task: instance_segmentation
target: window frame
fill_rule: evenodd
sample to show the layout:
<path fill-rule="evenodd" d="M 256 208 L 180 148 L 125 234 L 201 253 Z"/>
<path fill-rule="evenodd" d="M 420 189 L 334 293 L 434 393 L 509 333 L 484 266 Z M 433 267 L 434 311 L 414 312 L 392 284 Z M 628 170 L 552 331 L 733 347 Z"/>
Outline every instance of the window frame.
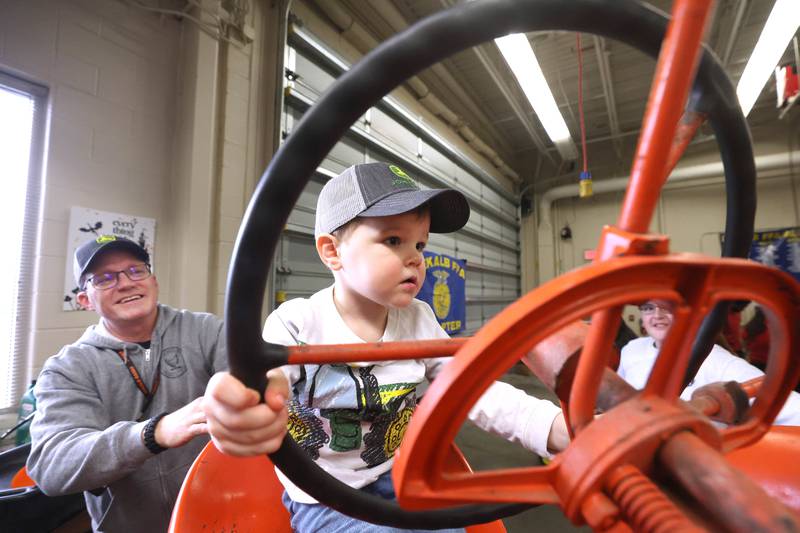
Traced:
<path fill-rule="evenodd" d="M 22 76 L 4 69 L 0 68 L 0 88 L 25 95 L 33 99 L 33 114 L 25 204 L 18 276 L 19 289 L 17 293 L 16 310 L 16 325 L 11 343 L 11 362 L 8 375 L 7 392 L 0 391 L 0 415 L 17 412 L 19 399 L 32 378 L 33 358 L 30 350 L 32 345 L 34 300 L 39 245 L 46 158 L 46 143 L 49 115 L 49 101 L 50 89 L 46 86 L 26 79 Z"/>

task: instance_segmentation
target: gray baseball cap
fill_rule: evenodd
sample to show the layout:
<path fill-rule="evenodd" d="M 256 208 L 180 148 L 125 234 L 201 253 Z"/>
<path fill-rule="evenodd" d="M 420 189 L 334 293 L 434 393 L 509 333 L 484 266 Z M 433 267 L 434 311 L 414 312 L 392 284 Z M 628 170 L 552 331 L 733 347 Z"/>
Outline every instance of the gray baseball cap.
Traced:
<path fill-rule="evenodd" d="M 430 231 L 434 233 L 449 233 L 462 228 L 469 219 L 470 209 L 466 197 L 459 191 L 452 189 L 420 189 L 412 178 L 398 166 L 380 162 L 353 165 L 326 183 L 319 195 L 316 212 L 315 237 L 334 231 L 357 217 L 376 217 L 396 215 L 411 211 L 424 204 L 429 203 L 431 220 Z"/>

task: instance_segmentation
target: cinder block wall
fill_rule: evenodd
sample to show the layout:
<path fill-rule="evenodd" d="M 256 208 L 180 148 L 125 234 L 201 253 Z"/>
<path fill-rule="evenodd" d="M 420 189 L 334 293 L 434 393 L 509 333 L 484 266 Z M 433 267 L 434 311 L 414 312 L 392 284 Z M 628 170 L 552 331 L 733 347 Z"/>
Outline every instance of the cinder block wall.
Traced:
<path fill-rule="evenodd" d="M 287 0 L 253 4 L 246 21 L 248 37 L 219 39 L 176 17 L 142 10 L 118 0 L 0 0 L 0 70 L 49 87 L 47 140 L 40 242 L 36 255 L 35 307 L 27 359 L 29 379 L 36 376 L 47 358 L 75 339 L 98 318 L 94 313 L 62 311 L 64 270 L 67 266 L 66 247 L 70 206 L 80 206 L 156 218 L 155 270 L 159 281 L 161 301 L 180 308 L 222 313 L 227 270 L 237 231 L 251 194 L 277 144 Z"/>
<path fill-rule="evenodd" d="M 0 68 L 49 87 L 50 118 L 41 219 L 41 242 L 37 256 L 34 327 L 30 347 L 31 376 L 36 374 L 46 358 L 65 344 L 75 340 L 87 325 L 97 319 L 93 313 L 61 311 L 69 207 L 80 206 L 150 217 L 157 219 L 157 269 L 162 282 L 168 283 L 172 234 L 166 221 L 170 206 L 169 188 L 174 134 L 178 51 L 181 27 L 175 19 L 161 18 L 114 1 L 33 1 L 1 0 L 0 9 Z"/>

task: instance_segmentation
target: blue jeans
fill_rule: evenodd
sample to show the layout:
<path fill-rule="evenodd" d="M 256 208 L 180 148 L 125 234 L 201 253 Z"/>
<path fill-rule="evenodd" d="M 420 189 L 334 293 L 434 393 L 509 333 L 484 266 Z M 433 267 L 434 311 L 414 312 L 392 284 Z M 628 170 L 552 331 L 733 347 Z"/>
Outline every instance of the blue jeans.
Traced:
<path fill-rule="evenodd" d="M 290 499 L 285 491 L 281 499 L 291 515 L 291 526 L 296 533 L 397 533 L 422 532 L 428 530 L 409 530 L 377 525 L 362 521 L 343 514 L 322 504 L 306 504 L 296 502 Z M 385 499 L 396 499 L 390 471 L 380 476 L 375 482 L 362 488 L 361 490 Z M 435 531 L 450 533 L 463 533 L 464 529 L 459 528 L 455 529 L 444 529 Z"/>

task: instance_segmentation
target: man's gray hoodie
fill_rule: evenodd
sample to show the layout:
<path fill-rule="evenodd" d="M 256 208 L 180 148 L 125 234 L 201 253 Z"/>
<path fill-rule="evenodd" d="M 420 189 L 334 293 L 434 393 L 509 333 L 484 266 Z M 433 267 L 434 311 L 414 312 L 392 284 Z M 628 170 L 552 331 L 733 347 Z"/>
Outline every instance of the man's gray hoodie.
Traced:
<path fill-rule="evenodd" d="M 227 362 L 222 322 L 214 315 L 178 310 L 159 304 L 157 321 L 151 340 L 149 360 L 144 349 L 136 343 L 121 342 L 97 333 L 97 326 L 90 326 L 77 342 L 67 346 L 46 362 L 35 387 L 37 410 L 31 427 L 32 447 L 26 468 L 44 493 L 52 496 L 83 491 L 94 530 L 110 532 L 165 532 L 180 488 L 189 467 L 208 440 L 208 436 L 199 436 L 183 446 L 154 455 L 143 444 L 141 433 L 147 419 L 163 412 L 172 412 L 203 395 L 208 381 L 215 372 L 226 368 Z M 141 422 L 136 421 L 146 401 L 118 353 L 119 349 L 132 361 L 149 389 L 160 361 L 161 382 Z"/>

